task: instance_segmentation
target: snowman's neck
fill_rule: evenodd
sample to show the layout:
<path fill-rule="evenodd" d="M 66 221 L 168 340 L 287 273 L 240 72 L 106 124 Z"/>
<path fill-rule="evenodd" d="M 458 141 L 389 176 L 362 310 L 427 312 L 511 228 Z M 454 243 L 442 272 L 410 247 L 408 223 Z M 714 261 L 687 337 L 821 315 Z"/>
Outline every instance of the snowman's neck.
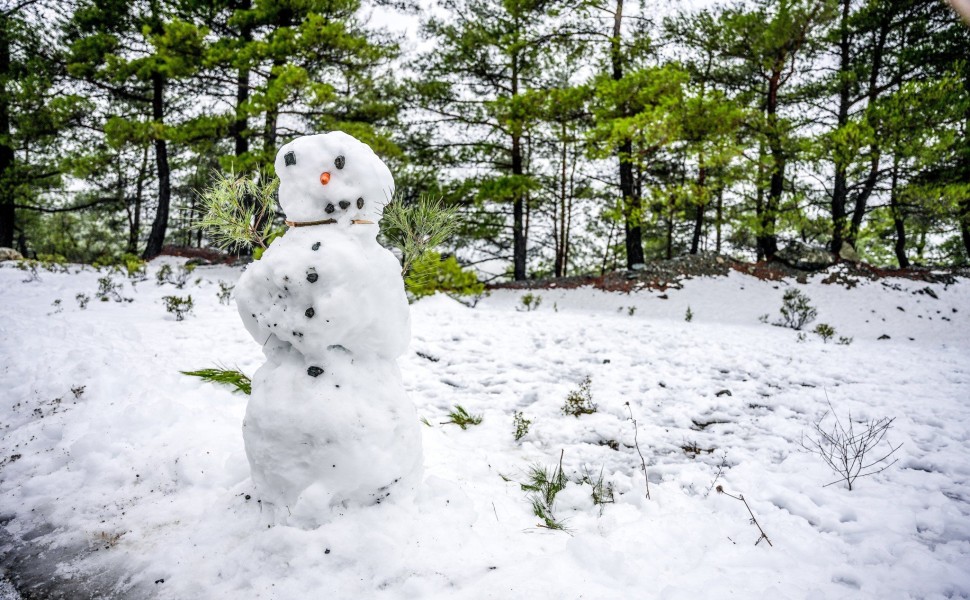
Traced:
<path fill-rule="evenodd" d="M 331 219 L 326 219 L 313 221 L 299 222 L 287 220 L 284 223 L 290 227 L 304 227 L 318 225 L 332 224 L 336 224 L 338 222 L 334 219 L 330 218 Z"/>
<path fill-rule="evenodd" d="M 329 219 L 303 222 L 299 222 L 286 220 L 285 224 L 291 227 L 304 227 L 318 225 L 337 224 L 337 220 L 331 218 Z M 362 219 L 355 219 L 350 222 L 354 225 L 365 224 L 375 224 L 371 221 Z"/>

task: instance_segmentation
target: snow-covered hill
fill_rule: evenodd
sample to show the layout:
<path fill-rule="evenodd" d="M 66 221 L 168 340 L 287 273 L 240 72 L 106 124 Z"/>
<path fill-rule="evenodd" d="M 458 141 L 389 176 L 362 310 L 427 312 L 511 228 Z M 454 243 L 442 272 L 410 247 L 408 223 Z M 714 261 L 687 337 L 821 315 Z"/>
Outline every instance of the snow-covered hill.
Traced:
<path fill-rule="evenodd" d="M 104 271 L 39 272 L 36 282 L 7 262 L 0 267 L 0 546 L 6 576 L 37 597 L 236 598 L 939 598 L 970 595 L 970 283 L 932 284 L 894 279 L 843 286 L 764 281 L 741 274 L 690 280 L 679 290 L 622 294 L 590 290 L 497 291 L 471 309 L 440 295 L 412 305 L 412 348 L 401 365 L 409 393 L 424 421 L 425 482 L 418 498 L 349 511 L 314 531 L 264 525 L 240 436 L 246 397 L 178 373 L 222 364 L 251 374 L 263 360 L 232 307 L 218 302 L 219 282 L 233 283 L 240 273 L 228 267 L 199 267 L 181 290 L 154 282 L 160 265 L 182 262 L 164 258 L 151 264 L 148 280 L 135 284 L 115 273 L 122 301 L 94 298 Z M 842 422 L 895 417 L 886 440 L 899 448 L 895 465 L 846 489 L 818 457 L 801 448 L 831 403 Z M 551 508 L 566 532 L 540 528 L 522 484 L 536 464 L 555 470 L 560 461 L 569 481 Z M 789 287 L 801 289 L 818 309 L 817 320 L 837 330 L 830 342 L 771 324 Z M 596 413 L 575 417 L 561 413 L 566 398 L 587 376 Z M 195 312 L 179 322 L 165 310 L 162 296 L 191 294 Z M 466 430 L 444 422 L 457 404 L 484 420 Z M 613 488 L 613 503 L 594 504 L 585 473 Z M 715 491 L 718 484 L 727 494 L 743 495 L 772 545 L 763 541 L 743 502 Z M 521 441 L 513 439 L 515 411 L 533 422 Z M 523 310 L 526 292 L 542 298 L 537 310 Z M 649 501 L 639 454 L 647 464 Z M 75 296 L 92 298 L 82 311 Z"/>

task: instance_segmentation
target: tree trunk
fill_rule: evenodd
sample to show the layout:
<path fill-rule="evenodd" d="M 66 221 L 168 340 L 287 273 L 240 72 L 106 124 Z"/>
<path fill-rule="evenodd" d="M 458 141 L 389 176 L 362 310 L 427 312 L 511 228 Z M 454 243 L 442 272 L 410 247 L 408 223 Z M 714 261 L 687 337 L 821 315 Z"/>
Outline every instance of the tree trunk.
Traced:
<path fill-rule="evenodd" d="M 127 252 L 134 255 L 137 251 L 138 243 L 138 239 L 140 235 L 140 221 L 143 198 L 144 187 L 144 183 L 148 175 L 148 144 L 144 148 L 142 160 L 138 173 L 138 177 L 136 183 L 136 191 L 133 211 L 130 206 L 128 210 L 129 216 L 129 237 L 127 247 Z"/>
<path fill-rule="evenodd" d="M 718 187 L 716 209 L 716 253 L 721 254 L 722 238 L 723 203 L 723 187 Z"/>
<path fill-rule="evenodd" d="M 568 144 L 566 138 L 566 125 L 562 122 L 561 127 L 560 172 L 560 185 L 558 202 L 555 207 L 554 222 L 555 247 L 554 274 L 557 278 L 562 277 L 564 273 L 566 232 L 565 231 L 567 195 L 567 174 Z"/>
<path fill-rule="evenodd" d="M 514 280 L 519 281 L 526 279 L 526 236 L 524 219 L 525 215 L 524 199 L 520 189 L 520 178 L 524 173 L 523 151 L 521 145 L 521 133 L 518 127 L 518 123 L 513 123 L 511 141 L 511 162 L 513 179 L 515 179 L 513 201 L 513 269 Z M 518 95 L 519 79 L 517 54 L 512 54 L 511 95 L 513 99 Z"/>
<path fill-rule="evenodd" d="M 906 232 L 904 216 L 899 202 L 897 189 L 898 179 L 898 158 L 894 162 L 891 176 L 890 203 L 896 236 L 894 247 L 894 251 L 900 268 L 907 268 L 909 265 L 909 261 L 906 255 Z"/>
<path fill-rule="evenodd" d="M 850 4 L 850 0 L 841 0 L 842 6 L 842 14 L 840 24 L 839 53 L 839 100 L 837 122 L 837 127 L 841 128 L 847 125 L 850 105 L 850 45 L 848 24 Z M 834 165 L 834 182 L 831 203 L 831 210 L 833 222 L 833 233 L 830 249 L 837 256 L 841 249 L 846 225 L 846 202 L 848 193 L 847 176 L 848 164 L 837 156 Z"/>
<path fill-rule="evenodd" d="M 624 220 L 625 246 L 627 257 L 627 267 L 631 268 L 636 264 L 644 263 L 644 258 L 640 217 L 639 197 L 635 195 L 632 159 L 632 141 L 627 138 L 622 141 L 618 148 L 617 155 L 619 166 L 620 189 L 622 200 L 622 209 Z M 624 5 L 623 0 L 616 0 L 611 45 L 611 56 L 612 78 L 615 82 L 623 79 L 623 60 L 621 40 L 622 32 L 622 17 Z M 623 113 L 627 112 L 627 107 L 623 106 L 617 108 Z"/>
<path fill-rule="evenodd" d="M 248 101 L 250 89 L 250 71 L 248 65 L 238 67 L 236 82 L 237 87 L 236 92 L 235 119 L 231 127 L 231 132 L 234 143 L 234 151 L 237 158 L 249 152 L 248 125 L 248 115 L 244 105 Z M 239 39 L 245 44 L 249 44 L 252 40 L 252 28 L 247 19 L 240 28 Z M 251 0 L 241 0 L 235 10 L 250 10 L 252 4 Z"/>
<path fill-rule="evenodd" d="M 768 193 L 759 224 L 758 240 L 759 254 L 763 255 L 765 259 L 771 260 L 777 252 L 776 221 L 783 191 L 786 158 L 782 144 L 777 115 L 778 95 L 781 83 L 781 71 L 774 71 L 769 81 L 766 108 L 768 128 L 768 144 L 772 162 Z"/>
<path fill-rule="evenodd" d="M 154 141 L 158 182 L 158 204 L 155 216 L 144 253 L 142 258 L 151 259 L 160 254 L 164 243 L 169 217 L 171 188 L 170 187 L 170 170 L 167 149 L 167 141 L 159 135 Z M 165 78 L 160 72 L 152 73 L 153 96 L 152 101 L 153 121 L 160 126 L 164 124 L 164 96 Z"/>
<path fill-rule="evenodd" d="M 11 136 L 11 128 L 8 98 L 5 90 L 0 89 L 0 247 L 14 247 L 15 221 L 16 214 L 14 196 L 15 183 L 12 178 L 15 157 Z M 0 15 L 0 81 L 6 80 L 10 73 L 11 63 L 10 39 L 7 31 L 8 25 L 7 17 Z"/>
<path fill-rule="evenodd" d="M 704 216 L 706 205 L 706 201 L 696 202 L 695 211 L 694 227 L 691 241 L 690 254 L 695 255 L 698 253 L 700 239 L 703 232 L 704 220 Z M 705 187 L 706 173 L 706 168 L 702 166 L 699 169 L 697 180 L 697 188 L 702 201 L 703 199 L 703 191 Z"/>
<path fill-rule="evenodd" d="M 970 262 L 970 198 L 965 198 L 959 202 L 959 215 L 958 215 L 961 233 L 961 237 L 963 242 L 965 251 L 968 258 L 968 262 Z"/>
<path fill-rule="evenodd" d="M 881 156 L 878 141 L 869 146 L 871 155 L 869 172 L 860 190 L 854 199 L 853 213 L 846 239 L 850 245 L 855 246 L 867 206 L 868 199 L 874 190 L 878 180 Z M 882 69 L 885 45 L 888 37 L 891 22 L 889 18 L 884 17 L 879 30 L 878 39 L 874 40 L 873 56 L 870 68 L 869 79 L 868 106 L 874 106 L 878 100 L 879 80 Z M 876 140 L 881 139 L 877 135 Z"/>

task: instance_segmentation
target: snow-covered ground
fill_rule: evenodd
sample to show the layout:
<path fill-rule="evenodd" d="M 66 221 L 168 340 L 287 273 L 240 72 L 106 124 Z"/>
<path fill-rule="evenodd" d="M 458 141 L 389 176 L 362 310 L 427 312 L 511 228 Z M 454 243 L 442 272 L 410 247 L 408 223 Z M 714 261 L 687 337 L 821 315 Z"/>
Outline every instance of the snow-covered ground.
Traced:
<path fill-rule="evenodd" d="M 266 525 L 252 487 L 240 429 L 247 397 L 178 373 L 222 364 L 251 374 L 264 360 L 231 306 L 218 303 L 219 281 L 234 283 L 240 272 L 226 267 L 199 267 L 181 291 L 153 280 L 164 259 L 153 262 L 148 279 L 135 285 L 116 273 L 124 302 L 94 299 L 102 272 L 39 273 L 39 282 L 5 262 L 0 268 L 0 548 L 6 576 L 42 595 L 58 590 L 64 597 L 171 598 L 908 598 L 970 597 L 970 282 L 943 286 L 900 280 L 866 282 L 854 287 L 762 281 L 743 275 L 687 281 L 681 290 L 614 295 L 593 290 L 542 290 L 538 310 L 522 311 L 522 291 L 496 291 L 472 309 L 440 296 L 412 304 L 412 343 L 401 365 L 408 391 L 424 421 L 425 480 L 418 497 L 348 511 L 315 530 Z M 828 407 L 827 397 L 842 420 L 895 418 L 887 441 L 900 446 L 897 464 L 846 489 L 820 460 L 799 445 Z M 818 307 L 819 319 L 853 342 L 844 346 L 758 321 L 763 313 L 776 320 L 783 291 L 794 284 Z M 520 485 L 534 464 L 555 468 L 560 458 L 570 480 L 552 507 L 567 531 L 543 529 Z M 561 413 L 565 399 L 588 375 L 597 412 L 576 418 Z M 594 505 L 589 485 L 576 483 L 586 471 L 614 486 L 614 503 Z M 165 312 L 162 296 L 191 294 L 196 309 L 182 322 Z M 442 422 L 458 404 L 484 420 L 466 430 Z M 763 541 L 743 502 L 713 491 L 718 484 L 731 495 L 743 494 L 772 545 Z M 521 442 L 513 439 L 515 411 L 533 421 Z M 637 444 L 648 466 L 650 500 L 647 496 Z M 84 311 L 75 299 L 79 292 L 92 297 Z"/>

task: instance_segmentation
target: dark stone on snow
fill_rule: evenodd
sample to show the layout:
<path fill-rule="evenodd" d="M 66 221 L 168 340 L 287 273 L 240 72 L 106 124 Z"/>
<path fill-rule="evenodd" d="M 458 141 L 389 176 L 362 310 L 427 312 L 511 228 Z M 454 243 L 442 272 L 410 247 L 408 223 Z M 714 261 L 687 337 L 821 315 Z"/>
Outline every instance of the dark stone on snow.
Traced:
<path fill-rule="evenodd" d="M 891 339 L 889 335 L 885 334 L 884 334 L 877 338 L 879 340 L 886 340 Z"/>
<path fill-rule="evenodd" d="M 835 263 L 836 259 L 832 253 L 823 248 L 813 247 L 798 241 L 793 241 L 787 247 L 775 254 L 775 259 L 789 266 L 797 269 L 811 271 L 824 269 Z"/>
<path fill-rule="evenodd" d="M 311 318 L 315 315 L 315 311 L 313 307 L 306 308 L 305 315 L 307 318 Z"/>
<path fill-rule="evenodd" d="M 727 396 L 733 396 L 732 392 L 728 389 L 724 389 L 717 392 L 715 393 L 716 397 Z"/>
<path fill-rule="evenodd" d="M 358 209 L 362 209 L 364 205 L 364 199 L 361 197 L 357 199 L 356 204 Z"/>
<path fill-rule="evenodd" d="M 284 158 L 285 166 L 291 166 L 296 164 L 295 153 L 292 151 L 285 153 Z"/>
<path fill-rule="evenodd" d="M 307 273 L 306 277 L 309 282 L 311 283 L 315 283 L 318 279 L 318 275 L 315 271 L 315 270 L 311 268 Z"/>
<path fill-rule="evenodd" d="M 321 368 L 316 366 L 312 366 L 307 369 L 307 374 L 312 377 L 317 377 L 325 371 Z"/>
<path fill-rule="evenodd" d="M 336 157 L 335 161 L 335 165 L 337 169 L 343 169 L 345 165 L 345 157 L 342 155 Z"/>
<path fill-rule="evenodd" d="M 328 203 L 326 207 L 325 206 L 325 211 L 328 215 L 329 214 L 333 213 L 335 211 L 335 207 L 332 203 Z"/>
<path fill-rule="evenodd" d="M 311 248 L 314 251 L 318 251 L 321 245 L 321 243 L 319 242 L 317 242 L 313 244 Z"/>
<path fill-rule="evenodd" d="M 350 202 L 346 200 L 344 200 L 339 202 L 339 205 L 341 209 L 345 210 L 350 206 Z"/>

